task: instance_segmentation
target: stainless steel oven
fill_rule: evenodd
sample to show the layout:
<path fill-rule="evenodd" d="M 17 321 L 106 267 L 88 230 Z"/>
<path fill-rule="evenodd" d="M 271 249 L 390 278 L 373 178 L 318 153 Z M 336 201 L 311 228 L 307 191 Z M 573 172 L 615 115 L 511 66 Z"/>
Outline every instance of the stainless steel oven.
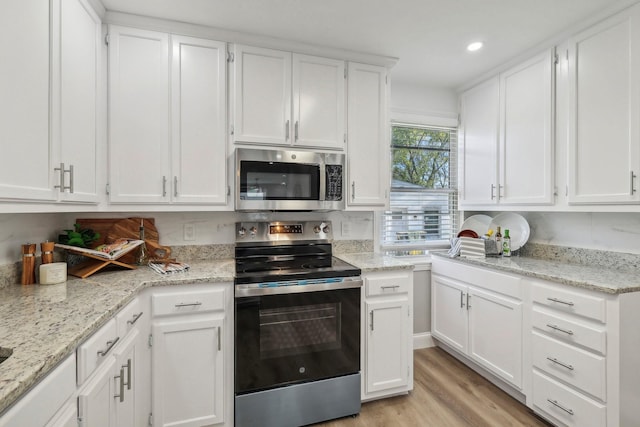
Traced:
<path fill-rule="evenodd" d="M 304 211 L 313 210 L 342 210 L 346 206 L 343 194 L 345 154 L 307 151 L 273 150 L 250 148 L 237 148 L 236 153 L 236 209 L 241 211 L 272 210 Z"/>
<path fill-rule="evenodd" d="M 329 240 L 330 224 L 324 223 L 261 223 L 237 225 L 235 302 L 235 417 L 237 426 L 300 426 L 358 413 L 360 409 L 360 314 L 362 282 L 359 269 L 333 257 Z"/>

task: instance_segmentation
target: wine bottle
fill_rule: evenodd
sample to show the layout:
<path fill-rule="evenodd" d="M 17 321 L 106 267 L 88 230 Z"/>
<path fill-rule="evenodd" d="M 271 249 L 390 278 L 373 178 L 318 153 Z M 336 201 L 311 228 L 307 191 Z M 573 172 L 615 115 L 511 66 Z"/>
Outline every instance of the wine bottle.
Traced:
<path fill-rule="evenodd" d="M 510 239 L 509 230 L 505 228 L 505 233 L 503 239 L 502 251 L 502 255 L 505 257 L 510 257 L 511 255 Z"/>
<path fill-rule="evenodd" d="M 498 252 L 498 255 L 502 255 L 502 240 L 501 227 L 497 225 L 497 229 L 495 237 L 496 244 L 496 248 Z"/>

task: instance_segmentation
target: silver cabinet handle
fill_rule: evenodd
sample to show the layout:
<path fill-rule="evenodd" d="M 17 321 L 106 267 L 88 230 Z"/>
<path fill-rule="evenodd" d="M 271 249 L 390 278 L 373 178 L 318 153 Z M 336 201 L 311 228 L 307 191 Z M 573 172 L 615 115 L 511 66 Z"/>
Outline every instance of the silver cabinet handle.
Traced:
<path fill-rule="evenodd" d="M 557 400 L 554 400 L 547 398 L 547 401 L 560 409 L 571 415 L 574 415 L 574 411 L 570 409 L 565 407 L 557 402 Z"/>
<path fill-rule="evenodd" d="M 174 197 L 177 197 L 178 195 L 178 180 L 177 176 L 174 176 L 174 181 L 173 185 L 174 189 Z"/>
<path fill-rule="evenodd" d="M 203 305 L 202 304 L 202 302 L 196 301 L 197 302 L 189 303 L 181 303 L 175 304 L 175 307 L 179 308 L 180 307 L 197 306 Z"/>
<path fill-rule="evenodd" d="M 558 303 L 570 306 L 574 306 L 574 303 L 569 301 L 564 301 L 556 298 L 548 297 L 547 300 Z"/>
<path fill-rule="evenodd" d="M 218 351 L 221 351 L 221 328 L 219 325 L 217 328 L 217 341 Z"/>
<path fill-rule="evenodd" d="M 113 340 L 111 340 L 106 342 L 107 346 L 105 350 L 101 350 L 97 351 L 97 355 L 100 356 L 105 356 L 114 346 L 119 340 L 119 337 L 117 337 Z"/>
<path fill-rule="evenodd" d="M 296 121 L 294 127 L 294 141 L 298 141 L 298 137 L 299 123 L 300 122 Z"/>
<path fill-rule="evenodd" d="M 385 286 L 381 286 L 381 289 L 390 289 L 394 290 L 394 291 L 400 287 L 400 285 L 389 285 Z"/>
<path fill-rule="evenodd" d="M 114 379 L 120 379 L 119 394 L 115 394 L 113 398 L 119 398 L 119 402 L 124 402 L 124 385 L 125 387 L 124 380 L 124 367 L 121 367 L 120 371 L 120 375 L 118 375 L 114 376 Z"/>
<path fill-rule="evenodd" d="M 69 190 L 70 193 L 74 193 L 74 167 L 75 166 L 71 165 L 69 167 L 68 173 L 69 171 L 69 186 L 64 188 L 70 189 Z"/>
<path fill-rule="evenodd" d="M 468 311 L 470 307 L 471 309 L 470 300 L 471 296 L 470 293 L 467 293 L 466 296 L 466 303 L 467 309 Z"/>
<path fill-rule="evenodd" d="M 633 196 L 636 191 L 634 184 L 634 179 L 636 178 L 636 174 L 635 176 L 634 171 L 630 171 L 630 195 Z"/>
<path fill-rule="evenodd" d="M 352 181 L 352 201 L 355 200 L 355 181 Z"/>
<path fill-rule="evenodd" d="M 574 367 L 571 365 L 564 363 L 560 361 L 555 358 L 550 357 L 546 357 L 546 359 L 552 362 L 565 368 L 570 370 L 574 370 Z"/>
<path fill-rule="evenodd" d="M 166 191 L 167 180 L 166 176 L 163 176 L 162 179 L 162 197 L 166 197 L 167 192 Z"/>
<path fill-rule="evenodd" d="M 460 308 L 463 308 L 464 306 L 464 294 L 461 290 L 460 292 Z"/>
<path fill-rule="evenodd" d="M 495 185 L 493 184 L 491 184 L 491 200 L 494 200 L 495 198 Z"/>
<path fill-rule="evenodd" d="M 285 141 L 287 141 L 289 140 L 290 132 L 289 125 L 290 121 L 288 119 L 285 124 Z"/>
<path fill-rule="evenodd" d="M 64 163 L 60 163 L 59 167 L 55 168 L 54 167 L 54 171 L 57 171 L 59 175 L 59 184 L 53 187 L 59 189 L 62 193 L 64 190 L 64 174 L 65 170 L 64 167 Z"/>
<path fill-rule="evenodd" d="M 374 313 L 372 310 L 370 313 L 370 330 L 373 331 L 374 329 Z"/>
<path fill-rule="evenodd" d="M 126 365 L 122 365 L 122 369 L 127 368 L 127 379 L 126 384 L 125 384 L 124 379 L 122 379 L 122 383 L 127 385 L 127 389 L 130 390 L 131 388 L 131 363 L 132 365 L 131 359 L 128 359 Z M 122 374 L 122 370 L 121 371 L 121 376 Z"/>
<path fill-rule="evenodd" d="M 575 333 L 571 330 L 569 330 L 561 328 L 556 325 L 551 324 L 547 324 L 546 326 L 554 330 L 565 333 L 569 335 L 573 335 Z"/>
<path fill-rule="evenodd" d="M 132 318 L 132 319 L 127 321 L 127 324 L 134 325 L 139 319 L 143 314 L 143 312 L 141 312 L 136 315 L 134 314 Z"/>
<path fill-rule="evenodd" d="M 503 196 L 503 192 L 504 186 L 502 185 L 498 185 L 498 191 L 497 196 L 498 200 L 502 198 Z"/>

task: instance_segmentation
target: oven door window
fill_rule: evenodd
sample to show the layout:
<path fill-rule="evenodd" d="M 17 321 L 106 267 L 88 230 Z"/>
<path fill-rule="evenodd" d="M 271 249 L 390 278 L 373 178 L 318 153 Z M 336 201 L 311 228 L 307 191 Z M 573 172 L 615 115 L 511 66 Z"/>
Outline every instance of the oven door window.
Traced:
<path fill-rule="evenodd" d="M 357 372 L 360 368 L 360 289 L 351 289 L 245 298 L 236 299 L 236 393 L 260 390 L 283 385 L 332 377 Z"/>
<path fill-rule="evenodd" d="M 256 161 L 240 161 L 240 199 L 245 200 L 319 200 L 320 192 L 320 165 Z"/>

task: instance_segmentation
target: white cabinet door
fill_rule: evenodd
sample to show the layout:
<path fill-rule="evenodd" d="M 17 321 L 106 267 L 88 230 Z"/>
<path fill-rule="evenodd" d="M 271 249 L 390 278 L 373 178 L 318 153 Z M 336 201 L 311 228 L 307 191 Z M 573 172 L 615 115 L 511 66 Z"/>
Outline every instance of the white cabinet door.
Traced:
<path fill-rule="evenodd" d="M 408 297 L 398 299 L 384 299 L 365 302 L 367 317 L 366 332 L 366 394 L 378 391 L 407 386 L 410 373 L 408 359 L 409 321 L 410 317 Z"/>
<path fill-rule="evenodd" d="M 447 278 L 436 275 L 432 275 L 432 332 L 433 336 L 459 351 L 466 354 L 468 346 L 468 318 L 466 305 L 467 303 L 467 286 Z"/>
<path fill-rule="evenodd" d="M 157 203 L 168 202 L 170 172 L 169 157 L 169 55 L 167 34 L 124 27 L 110 26 L 109 33 L 109 165 L 110 202 Z"/>
<path fill-rule="evenodd" d="M 236 45 L 234 57 L 235 104 L 234 127 L 234 136 L 235 142 L 259 143 L 273 145 L 289 145 L 291 140 L 291 53 L 276 50 L 240 45 Z"/>
<path fill-rule="evenodd" d="M 94 427 L 116 427 L 115 420 L 116 389 L 114 376 L 116 366 L 114 357 L 110 357 L 102 363 L 102 364 L 87 383 L 80 390 L 78 396 L 78 403 L 79 421 L 84 425 Z"/>
<path fill-rule="evenodd" d="M 59 18 L 59 25 L 53 25 L 59 33 L 54 38 L 55 43 L 54 52 L 60 51 L 54 57 L 52 76 L 54 91 L 52 110 L 52 128 L 54 145 L 59 147 L 54 163 L 58 168 L 61 162 L 64 169 L 70 171 L 62 174 L 65 187 L 60 193 L 60 200 L 80 202 L 98 202 L 97 177 L 98 172 L 106 172 L 106 166 L 97 164 L 98 124 L 98 88 L 100 80 L 100 62 L 101 20 L 86 0 L 62 0 L 59 4 L 54 1 L 54 21 Z"/>
<path fill-rule="evenodd" d="M 54 189 L 58 175 L 54 174 L 52 160 L 53 148 L 50 142 L 49 116 L 50 78 L 50 1 L 5 0 L 2 4 L 2 12 L 0 16 L 0 49 L 3 58 L 0 62 L 0 139 L 2 143 L 2 155 L 0 155 L 0 197 L 5 198 L 40 200 L 56 200 L 58 191 Z"/>
<path fill-rule="evenodd" d="M 469 342 L 468 353 L 471 358 L 516 387 L 522 388 L 522 346 L 523 326 L 522 302 L 511 298 L 473 287 L 469 287 L 468 291 L 469 299 L 467 300 L 469 317 Z"/>
<path fill-rule="evenodd" d="M 377 209 L 383 209 L 388 206 L 388 192 L 390 184 L 390 128 L 387 116 L 387 71 L 384 67 L 348 62 L 348 71 L 348 197 L 347 201 L 348 207 L 356 209 L 372 208 Z"/>
<path fill-rule="evenodd" d="M 640 9 L 636 8 L 605 21 L 571 38 L 569 42 L 569 144 L 568 203 L 621 203 L 638 202 L 640 198 L 638 176 L 640 169 L 640 78 Z"/>
<path fill-rule="evenodd" d="M 497 158 L 499 110 L 499 81 L 496 77 L 467 91 L 461 95 L 461 116 L 459 158 L 459 196 L 461 205 L 484 205 L 497 203 L 501 189 L 497 187 Z"/>
<path fill-rule="evenodd" d="M 192 427 L 210 425 L 224 422 L 224 403 L 223 388 L 225 367 L 222 346 L 224 342 L 224 318 L 211 316 L 181 316 L 169 320 L 155 321 L 152 327 L 153 344 L 152 351 L 152 373 L 153 377 L 152 406 L 155 426 L 171 426 Z"/>
<path fill-rule="evenodd" d="M 298 146 L 341 149 L 344 147 L 345 131 L 345 65 L 344 61 L 305 55 L 293 54 L 293 78 L 292 87 L 293 99 L 294 145 Z"/>
<path fill-rule="evenodd" d="M 46 425 L 46 427 L 78 427 L 78 410 L 77 399 L 72 399 L 65 404 L 58 412 L 53 419 L 49 421 Z"/>
<path fill-rule="evenodd" d="M 113 354 L 116 360 L 115 371 L 115 402 L 115 418 L 117 427 L 135 427 L 141 424 L 136 422 L 136 405 L 138 384 L 136 380 L 139 378 L 137 374 L 138 362 L 137 353 L 142 344 L 140 344 L 140 335 L 137 330 L 132 330 L 127 336 L 123 342 L 118 345 Z M 144 383 L 139 385 L 144 388 Z"/>
<path fill-rule="evenodd" d="M 172 166 L 172 201 L 182 203 L 227 204 L 227 198 L 226 89 L 226 43 L 180 36 L 172 36 Z"/>
<path fill-rule="evenodd" d="M 499 197 L 500 204 L 550 204 L 554 201 L 553 180 L 553 133 L 555 56 L 553 49 L 524 62 L 500 75 L 500 134 L 499 169 L 501 191 Z"/>

